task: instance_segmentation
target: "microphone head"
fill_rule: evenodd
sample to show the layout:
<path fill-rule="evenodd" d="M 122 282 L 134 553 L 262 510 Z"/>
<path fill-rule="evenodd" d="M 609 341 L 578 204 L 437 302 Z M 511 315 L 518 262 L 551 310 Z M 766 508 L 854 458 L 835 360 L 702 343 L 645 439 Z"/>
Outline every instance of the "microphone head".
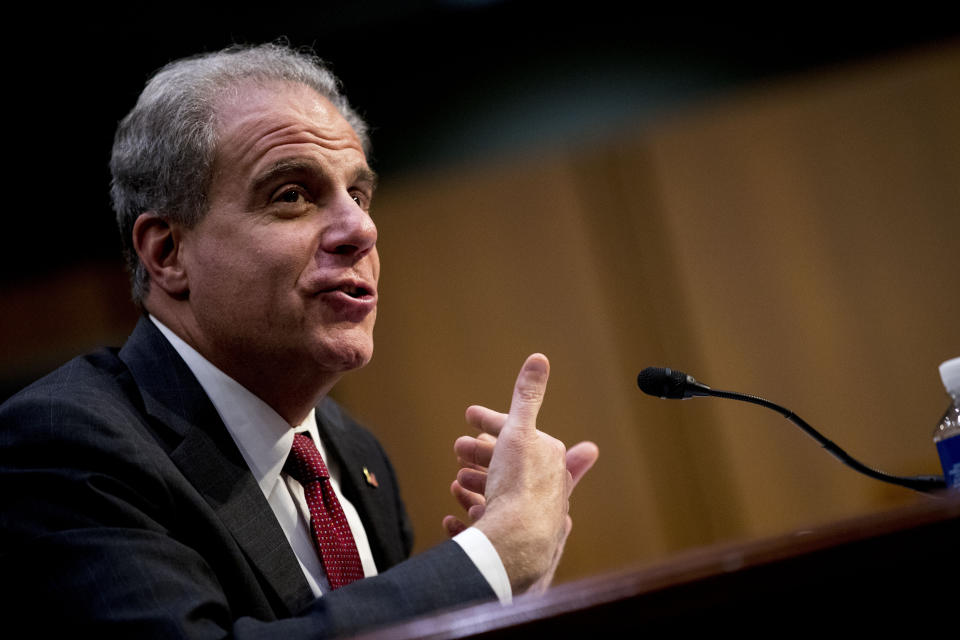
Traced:
<path fill-rule="evenodd" d="M 646 394 L 662 398 L 673 399 L 681 399 L 686 397 L 686 387 L 688 380 L 687 374 L 667 368 L 655 367 L 648 367 L 639 373 L 637 380 L 639 388 Z"/>

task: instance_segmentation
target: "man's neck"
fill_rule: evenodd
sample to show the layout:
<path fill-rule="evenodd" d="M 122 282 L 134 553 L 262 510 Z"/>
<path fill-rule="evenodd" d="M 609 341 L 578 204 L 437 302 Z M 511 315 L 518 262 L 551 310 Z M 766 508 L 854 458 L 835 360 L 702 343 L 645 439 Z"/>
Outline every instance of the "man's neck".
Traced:
<path fill-rule="evenodd" d="M 207 346 L 205 342 L 197 337 L 200 332 L 181 320 L 176 314 L 166 313 L 161 309 L 154 311 L 148 307 L 147 312 L 214 366 L 262 400 L 291 425 L 299 425 L 343 375 L 323 372 L 313 368 L 306 374 L 287 367 L 273 366 L 269 363 L 236 361 L 220 356 L 216 350 Z"/>

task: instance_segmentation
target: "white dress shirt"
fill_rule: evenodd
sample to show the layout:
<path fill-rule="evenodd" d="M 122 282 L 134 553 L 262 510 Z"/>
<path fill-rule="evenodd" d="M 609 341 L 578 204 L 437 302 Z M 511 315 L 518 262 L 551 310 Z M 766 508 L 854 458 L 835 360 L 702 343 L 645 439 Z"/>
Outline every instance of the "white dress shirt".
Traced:
<path fill-rule="evenodd" d="M 235 442 L 275 515 L 295 554 L 311 590 L 317 598 L 330 588 L 310 531 L 310 514 L 302 486 L 282 471 L 296 432 L 305 432 L 311 436 L 328 468 L 332 485 L 353 534 L 365 576 L 375 576 L 377 571 L 365 530 L 356 508 L 344 497 L 340 489 L 338 465 L 326 455 L 317 427 L 314 409 L 302 423 L 292 428 L 277 412 L 255 395 L 216 367 L 156 318 L 149 317 L 184 360 L 210 399 Z M 488 582 L 503 604 L 511 602 L 512 592 L 505 569 L 493 545 L 481 530 L 471 527 L 453 538 L 471 559 Z"/>

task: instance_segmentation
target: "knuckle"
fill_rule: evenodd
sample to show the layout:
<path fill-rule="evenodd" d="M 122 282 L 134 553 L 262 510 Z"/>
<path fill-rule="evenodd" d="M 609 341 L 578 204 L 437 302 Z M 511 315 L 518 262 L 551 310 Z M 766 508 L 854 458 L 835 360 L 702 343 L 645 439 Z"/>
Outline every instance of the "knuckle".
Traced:
<path fill-rule="evenodd" d="M 550 445 L 555 453 L 564 457 L 566 456 L 566 446 L 562 441 L 547 434 L 543 434 L 546 436 L 547 441 Z"/>
<path fill-rule="evenodd" d="M 529 403 L 541 403 L 544 396 L 544 390 L 538 387 L 532 387 L 522 386 L 517 389 L 517 395 L 520 400 Z"/>

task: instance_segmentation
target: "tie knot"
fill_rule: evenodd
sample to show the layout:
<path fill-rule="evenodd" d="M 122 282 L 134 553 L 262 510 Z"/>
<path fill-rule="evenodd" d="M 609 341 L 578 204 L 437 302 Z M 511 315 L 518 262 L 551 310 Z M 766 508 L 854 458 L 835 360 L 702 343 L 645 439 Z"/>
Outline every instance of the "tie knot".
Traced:
<path fill-rule="evenodd" d="M 305 486 L 309 483 L 330 477 L 329 473 L 319 451 L 311 438 L 301 433 L 295 434 L 291 451 L 284 466 L 284 471 Z"/>

